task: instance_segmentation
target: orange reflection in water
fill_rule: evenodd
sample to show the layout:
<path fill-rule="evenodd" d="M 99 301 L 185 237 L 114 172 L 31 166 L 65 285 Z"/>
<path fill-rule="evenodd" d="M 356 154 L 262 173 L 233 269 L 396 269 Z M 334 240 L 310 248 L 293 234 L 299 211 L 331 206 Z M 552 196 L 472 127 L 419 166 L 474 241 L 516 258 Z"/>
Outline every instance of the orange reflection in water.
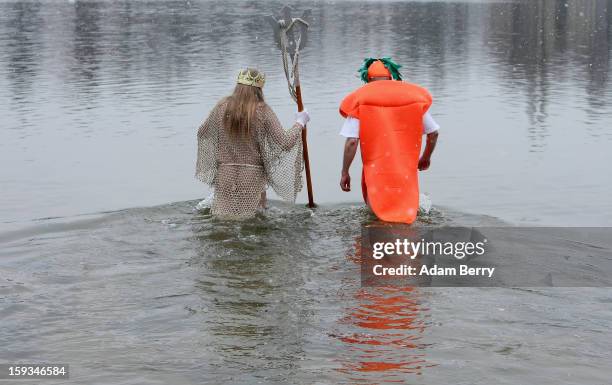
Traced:
<path fill-rule="evenodd" d="M 424 313 L 429 310 L 420 306 L 418 288 L 362 288 L 355 294 L 356 306 L 347 310 L 347 314 L 340 320 L 341 329 L 348 329 L 345 333 L 335 336 L 345 345 L 346 349 L 340 361 L 341 365 L 337 370 L 350 376 L 351 381 L 404 382 L 406 373 L 422 374 L 423 368 L 433 366 L 426 363 L 424 349 L 426 345 L 421 341 L 425 326 Z M 383 375 L 370 378 L 355 375 L 361 373 L 378 373 Z"/>
<path fill-rule="evenodd" d="M 347 376 L 348 381 L 358 383 L 407 383 L 415 375 L 422 375 L 424 369 L 436 365 L 426 362 L 425 351 L 427 346 L 422 340 L 426 327 L 426 321 L 430 310 L 422 305 L 422 294 L 419 288 L 409 287 L 375 287 L 371 288 L 359 288 L 352 296 L 353 300 L 345 310 L 345 315 L 338 321 L 338 333 L 333 335 L 344 345 L 338 360 L 340 365 L 337 371 Z M 355 247 L 347 253 L 347 259 L 356 263 L 360 263 L 361 237 L 355 239 Z"/>

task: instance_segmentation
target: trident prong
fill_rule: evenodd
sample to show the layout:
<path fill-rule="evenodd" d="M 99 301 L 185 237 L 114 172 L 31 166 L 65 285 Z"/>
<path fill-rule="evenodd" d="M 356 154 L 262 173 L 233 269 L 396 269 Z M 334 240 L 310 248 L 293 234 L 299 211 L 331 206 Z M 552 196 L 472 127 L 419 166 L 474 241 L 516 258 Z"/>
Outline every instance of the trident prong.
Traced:
<path fill-rule="evenodd" d="M 307 33 L 311 15 L 311 10 L 305 10 L 300 18 L 293 18 L 291 14 L 292 9 L 288 6 L 286 4 L 276 16 L 268 16 L 267 19 L 272 26 L 276 43 L 279 48 L 281 48 L 281 31 L 285 33 L 287 37 L 286 47 L 287 51 L 292 58 L 295 54 L 295 52 L 301 50 L 305 47 L 307 39 Z"/>

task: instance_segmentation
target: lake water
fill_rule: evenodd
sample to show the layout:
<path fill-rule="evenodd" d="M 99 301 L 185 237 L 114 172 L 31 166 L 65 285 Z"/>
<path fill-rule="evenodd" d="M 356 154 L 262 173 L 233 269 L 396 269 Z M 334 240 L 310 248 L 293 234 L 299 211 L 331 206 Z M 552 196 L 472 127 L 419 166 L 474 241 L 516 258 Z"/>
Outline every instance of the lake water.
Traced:
<path fill-rule="evenodd" d="M 390 55 L 403 65 L 405 78 L 428 87 L 435 99 L 431 112 L 441 126 L 439 145 L 430 170 L 422 175 L 422 187 L 435 203 L 470 212 L 496 216 L 515 223 L 562 225 L 611 225 L 612 174 L 609 170 L 612 135 L 612 90 L 610 77 L 611 19 L 607 1 L 538 1 L 513 3 L 443 2 L 392 3 L 337 2 L 303 3 L 314 10 L 310 41 L 302 56 L 301 71 L 305 104 L 312 113 L 309 136 L 316 201 L 323 203 L 359 201 L 361 192 L 341 193 L 338 185 L 343 140 L 338 134 L 342 121 L 336 110 L 343 97 L 361 84 L 355 74 L 365 56 Z M 119 2 L 0 2 L 0 106 L 1 224 L 194 199 L 204 195 L 203 186 L 194 180 L 195 130 L 217 100 L 231 91 L 237 70 L 246 65 L 257 66 L 268 74 L 265 96 L 287 127 L 292 123 L 294 106 L 287 93 L 279 55 L 263 17 L 280 8 L 277 2 Z M 360 175 L 357 161 L 352 176 Z"/>
<path fill-rule="evenodd" d="M 612 294 L 608 288 L 574 289 L 361 289 L 358 259 L 361 226 L 374 220 L 361 204 L 359 187 L 347 195 L 338 188 L 343 141 L 338 134 L 342 121 L 336 110 L 343 96 L 360 85 L 356 72 L 364 57 L 389 55 L 403 65 L 404 78 L 427 87 L 435 97 L 431 112 L 442 128 L 430 170 L 421 174 L 421 188 L 433 200 L 434 210 L 415 224 L 610 226 L 612 206 L 612 82 L 609 77 L 612 41 L 612 1 L 451 2 L 298 2 L 295 7 L 314 11 L 309 40 L 300 62 L 304 101 L 312 116 L 308 133 L 315 199 L 321 206 L 315 212 L 274 202 L 269 216 L 242 223 L 219 222 L 193 208 L 208 191 L 193 178 L 198 126 L 219 98 L 231 92 L 237 71 L 248 64 L 267 72 L 266 99 L 288 127 L 296 110 L 287 92 L 280 59 L 264 16 L 280 9 L 280 2 L 171 1 L 82 1 L 0 2 L 0 277 L 1 362 L 61 362 L 71 364 L 71 383 L 105 384 L 296 383 L 356 383 L 491 384 L 603 384 L 609 382 Z M 355 182 L 360 174 L 358 159 L 351 170 Z"/>

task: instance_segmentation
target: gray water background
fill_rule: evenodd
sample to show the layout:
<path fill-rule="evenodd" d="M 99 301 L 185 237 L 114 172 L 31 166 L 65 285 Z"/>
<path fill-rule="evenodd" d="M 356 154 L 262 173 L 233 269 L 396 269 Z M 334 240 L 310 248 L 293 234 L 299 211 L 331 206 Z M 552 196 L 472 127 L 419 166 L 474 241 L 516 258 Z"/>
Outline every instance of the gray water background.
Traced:
<path fill-rule="evenodd" d="M 196 128 L 217 99 L 231 91 L 236 70 L 247 64 L 267 71 L 266 98 L 287 126 L 292 122 L 294 106 L 288 97 L 277 52 L 261 17 L 279 8 L 278 2 L 75 2 L 0 2 L 0 361 L 5 362 L 53 362 L 70 364 L 73 384 L 333 384 L 337 383 L 478 384 L 608 384 L 610 379 L 612 298 L 609 288 L 376 289 L 360 287 L 360 228 L 376 220 L 361 206 L 359 188 L 347 195 L 337 188 L 342 144 L 337 105 L 345 94 L 360 85 L 354 73 L 365 56 L 391 55 L 403 65 L 406 77 L 429 88 L 436 99 L 431 111 L 443 128 L 431 170 L 421 174 L 422 188 L 435 203 L 432 212 L 419 218 L 415 226 L 495 226 L 507 224 L 610 225 L 610 71 L 611 1 L 437 2 L 302 2 L 298 6 L 313 8 L 313 32 L 301 66 L 305 103 L 312 113 L 309 138 L 316 196 L 321 205 L 315 212 L 274 202 L 267 216 L 241 223 L 217 221 L 193 208 L 206 191 L 193 178 Z M 358 163 L 351 172 L 357 182 Z"/>
<path fill-rule="evenodd" d="M 403 65 L 405 78 L 430 88 L 435 100 L 431 112 L 441 126 L 439 145 L 429 171 L 421 174 L 421 187 L 435 203 L 465 211 L 496 216 L 514 223 L 552 225 L 610 225 L 612 187 L 611 156 L 612 131 L 610 61 L 612 13 L 609 1 L 463 2 L 306 2 L 299 5 L 314 10 L 310 41 L 300 60 L 304 99 L 312 115 L 309 137 L 314 187 L 318 203 L 359 202 L 359 185 L 348 195 L 338 188 L 343 140 L 338 134 L 342 121 L 336 110 L 344 95 L 361 85 L 355 73 L 364 57 L 390 55 Z M 287 92 L 279 55 L 263 17 L 279 9 L 279 2 L 128 2 L 124 1 L 82 2 L 0 2 L 0 164 L 0 221 L 3 228 L 11 228 L 36 218 L 58 217 L 192 199 L 205 196 L 204 187 L 193 179 L 196 146 L 195 130 L 218 99 L 232 91 L 236 71 L 245 65 L 257 66 L 269 75 L 264 94 L 287 127 L 292 123 L 295 107 Z M 356 181 L 361 173 L 357 160 L 351 172 Z"/>

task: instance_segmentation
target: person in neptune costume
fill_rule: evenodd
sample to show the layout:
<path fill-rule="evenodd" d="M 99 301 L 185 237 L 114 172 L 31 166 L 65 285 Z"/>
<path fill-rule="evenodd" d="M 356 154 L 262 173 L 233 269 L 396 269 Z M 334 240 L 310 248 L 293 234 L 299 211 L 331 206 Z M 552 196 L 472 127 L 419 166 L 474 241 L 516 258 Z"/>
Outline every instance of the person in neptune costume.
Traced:
<path fill-rule="evenodd" d="M 345 97 L 339 108 L 340 114 L 346 119 L 341 130 L 340 134 L 346 138 L 340 184 L 342 191 L 350 191 L 351 185 L 349 169 L 359 145 L 363 164 L 362 179 L 362 191 L 364 200 L 380 220 L 409 224 L 415 221 L 419 206 L 418 170 L 428 170 L 437 139 L 439 127 L 428 111 L 432 103 L 432 97 L 426 89 L 415 84 L 403 82 L 399 69 L 402 67 L 389 58 L 367 58 L 359 71 L 361 78 L 366 84 Z M 422 135 L 428 135 L 425 148 L 421 156 Z"/>

